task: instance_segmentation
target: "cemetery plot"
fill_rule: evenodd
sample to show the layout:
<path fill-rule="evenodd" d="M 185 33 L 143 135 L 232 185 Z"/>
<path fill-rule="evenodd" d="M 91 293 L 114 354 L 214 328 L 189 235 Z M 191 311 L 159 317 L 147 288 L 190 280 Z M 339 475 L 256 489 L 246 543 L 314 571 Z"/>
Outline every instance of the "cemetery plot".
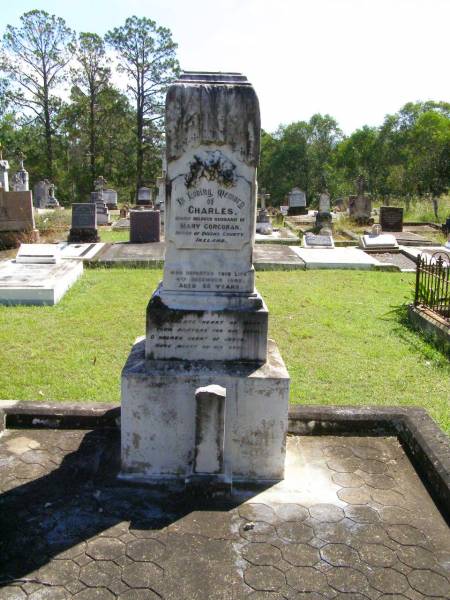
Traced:
<path fill-rule="evenodd" d="M 26 264 L 13 261 L 0 262 L 0 304 L 54 305 L 59 302 L 67 291 L 83 273 L 83 265 L 81 261 L 63 261 L 56 264 Z"/>
<path fill-rule="evenodd" d="M 261 588 L 286 597 L 329 598 L 339 595 L 357 598 L 450 598 L 449 567 L 450 540 L 446 524 L 396 437 L 290 435 L 287 439 L 287 462 L 286 481 L 263 491 L 239 487 L 230 500 L 203 498 L 201 506 L 184 493 L 161 491 L 156 494 L 144 486 L 126 487 L 117 480 L 118 432 L 111 427 L 92 430 L 6 429 L 0 441 L 2 504 L 2 556 L 0 576 L 4 598 L 25 598 L 31 588 L 35 597 L 71 598 L 75 592 L 82 598 L 103 597 L 140 598 L 153 596 L 167 600 L 228 597 L 231 585 L 235 599 L 264 597 Z"/>

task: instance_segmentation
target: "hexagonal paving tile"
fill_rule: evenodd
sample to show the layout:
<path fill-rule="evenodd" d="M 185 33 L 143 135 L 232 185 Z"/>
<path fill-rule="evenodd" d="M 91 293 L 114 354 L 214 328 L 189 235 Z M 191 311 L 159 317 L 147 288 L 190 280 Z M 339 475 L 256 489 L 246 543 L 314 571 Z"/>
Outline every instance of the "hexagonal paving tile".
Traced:
<path fill-rule="evenodd" d="M 393 551 L 384 545 L 374 544 L 363 544 L 358 549 L 358 553 L 362 561 L 373 567 L 389 567 L 394 565 L 397 561 L 397 556 Z"/>
<path fill-rule="evenodd" d="M 293 521 L 300 522 L 305 520 L 309 515 L 308 510 L 304 507 L 298 504 L 288 503 L 284 504 L 277 504 L 273 506 L 275 513 L 279 520 L 288 521 Z"/>
<path fill-rule="evenodd" d="M 365 483 L 361 476 L 355 473 L 351 473 L 343 472 L 344 473 L 337 472 L 332 473 L 332 481 L 338 485 L 344 487 L 348 487 L 352 488 L 355 487 L 359 487 Z"/>
<path fill-rule="evenodd" d="M 422 570 L 413 570 L 406 576 L 412 588 L 425 595 L 432 596 L 436 596 L 444 598 L 450 598 L 450 583 L 445 577 L 437 573 L 427 570 L 420 569 Z"/>
<path fill-rule="evenodd" d="M 270 507 L 263 504 L 255 503 L 247 503 L 240 506 L 238 510 L 240 517 L 247 519 L 249 521 L 263 521 L 269 523 L 275 523 L 276 521 L 274 510 Z"/>
<path fill-rule="evenodd" d="M 277 526 L 276 530 L 279 537 L 287 541 L 292 542 L 307 542 L 313 538 L 314 534 L 313 529 L 309 526 L 303 523 L 291 522 L 286 522 Z"/>
<path fill-rule="evenodd" d="M 164 543 L 152 538 L 147 539 L 138 539 L 127 544 L 126 553 L 133 561 L 152 561 L 157 562 L 164 554 L 166 549 Z"/>
<path fill-rule="evenodd" d="M 339 473 L 353 473 L 359 469 L 361 461 L 358 458 L 352 457 L 350 458 L 344 458 L 342 459 L 334 458 L 327 461 L 327 464 L 330 470 L 335 471 Z"/>
<path fill-rule="evenodd" d="M 397 550 L 398 559 L 405 564 L 412 568 L 419 569 L 430 569 L 435 570 L 437 567 L 437 563 L 433 555 L 430 551 L 418 546 L 405 546 Z"/>
<path fill-rule="evenodd" d="M 376 523 L 380 521 L 380 517 L 378 512 L 372 508 L 368 506 L 362 505 L 351 505 L 345 507 L 344 510 L 346 517 L 357 523 Z"/>
<path fill-rule="evenodd" d="M 349 504 L 356 505 L 363 505 L 367 504 L 371 501 L 371 497 L 369 492 L 365 488 L 359 487 L 361 488 L 343 488 L 336 493 L 340 500 Z"/>
<path fill-rule="evenodd" d="M 344 511 L 339 507 L 335 505 L 323 503 L 324 504 L 317 504 L 310 507 L 309 511 L 312 517 L 318 521 L 322 522 L 331 523 L 336 523 L 340 521 L 344 518 Z"/>
<path fill-rule="evenodd" d="M 265 522 L 261 521 L 257 521 L 253 522 L 248 522 L 244 523 L 240 526 L 239 533 L 241 537 L 249 541 L 261 542 L 268 541 L 276 536 L 276 531 L 274 526 Z"/>
<path fill-rule="evenodd" d="M 345 566 L 349 567 L 359 561 L 358 553 L 352 548 L 345 544 L 327 544 L 320 549 L 320 553 L 323 560 L 334 566 Z"/>
<path fill-rule="evenodd" d="M 245 569 L 244 574 L 244 579 L 246 584 L 255 590 L 260 591 L 278 591 L 286 582 L 283 572 L 272 566 L 250 566 Z"/>
<path fill-rule="evenodd" d="M 291 543 L 282 546 L 282 553 L 284 560 L 294 566 L 313 566 L 320 561 L 320 557 L 319 550 L 307 544 L 295 543 Z"/>
<path fill-rule="evenodd" d="M 328 573 L 327 574 L 327 581 L 332 588 L 336 590 L 344 593 L 363 592 L 369 588 L 367 579 L 363 573 L 352 568 L 346 567 L 337 567 Z"/>
<path fill-rule="evenodd" d="M 418 529 L 410 525 L 403 524 L 401 525 L 394 525 L 387 528 L 387 532 L 390 538 L 400 544 L 408 546 L 417 545 L 422 545 L 427 543 L 427 539 L 424 533 Z"/>
<path fill-rule="evenodd" d="M 299 592 L 327 592 L 329 588 L 325 575 L 316 569 L 309 567 L 294 567 L 286 571 L 286 578 L 288 585 L 289 585 Z"/>
<path fill-rule="evenodd" d="M 375 569 L 368 575 L 370 585 L 379 591 L 385 593 L 396 594 L 405 592 L 409 589 L 409 585 L 405 576 L 401 573 L 393 569 L 387 568 L 381 568 Z"/>
<path fill-rule="evenodd" d="M 98 561 L 92 562 L 88 565 L 81 568 L 80 575 L 80 580 L 88 586 L 91 587 L 108 587 L 113 580 L 120 578 L 121 572 L 120 567 L 111 561 L 102 561 Z"/>
<path fill-rule="evenodd" d="M 249 543 L 242 549 L 241 554 L 247 561 L 256 566 L 263 566 L 276 565 L 282 559 L 281 551 L 275 546 L 263 542 L 261 543 Z"/>
<path fill-rule="evenodd" d="M 87 554 L 94 559 L 99 560 L 112 560 L 120 556 L 125 553 L 125 545 L 119 540 L 115 538 L 99 537 L 88 542 L 86 553 Z"/>
<path fill-rule="evenodd" d="M 368 474 L 381 474 L 387 471 L 388 467 L 385 463 L 378 460 L 366 460 L 360 460 L 359 470 L 364 472 Z"/>
<path fill-rule="evenodd" d="M 164 576 L 164 572 L 162 568 L 154 563 L 146 562 L 141 562 L 137 563 L 132 563 L 124 568 L 122 574 L 122 580 L 131 587 L 142 588 L 147 588 L 149 587 L 154 590 L 161 586 Z"/>

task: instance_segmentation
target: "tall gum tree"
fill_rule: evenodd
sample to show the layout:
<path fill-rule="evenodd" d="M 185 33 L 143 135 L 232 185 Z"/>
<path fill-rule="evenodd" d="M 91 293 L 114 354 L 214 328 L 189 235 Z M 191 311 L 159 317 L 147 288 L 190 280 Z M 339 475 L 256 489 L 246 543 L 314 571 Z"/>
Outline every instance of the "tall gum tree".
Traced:
<path fill-rule="evenodd" d="M 158 26 L 155 22 L 147 18 L 139 18 L 135 16 L 126 19 L 125 24 L 108 32 L 105 37 L 106 42 L 117 52 L 118 70 L 126 75 L 128 80 L 127 91 L 134 98 L 136 107 L 136 189 L 140 188 L 143 182 L 143 171 L 145 146 L 161 133 L 165 93 L 169 84 L 176 78 L 179 68 L 176 53 L 177 44 L 173 43 L 171 31 L 166 28 Z"/>
<path fill-rule="evenodd" d="M 39 123 L 44 129 L 47 178 L 53 178 L 53 150 L 54 120 L 59 104 L 59 99 L 56 92 L 66 77 L 66 67 L 72 56 L 75 39 L 74 34 L 63 19 L 41 10 L 33 10 L 20 16 L 20 27 L 8 25 L 4 34 L 1 61 L 1 68 L 11 83 L 8 93 L 11 100 L 24 115 Z"/>
<path fill-rule="evenodd" d="M 101 37 L 94 33 L 87 33 L 83 32 L 79 34 L 77 54 L 76 53 L 77 66 L 70 71 L 73 85 L 72 95 L 80 96 L 87 106 L 88 151 L 90 170 L 91 187 L 97 175 L 96 166 L 98 153 L 99 121 L 98 111 L 101 95 L 108 89 L 111 71 L 109 67 L 105 49 L 105 45 Z"/>

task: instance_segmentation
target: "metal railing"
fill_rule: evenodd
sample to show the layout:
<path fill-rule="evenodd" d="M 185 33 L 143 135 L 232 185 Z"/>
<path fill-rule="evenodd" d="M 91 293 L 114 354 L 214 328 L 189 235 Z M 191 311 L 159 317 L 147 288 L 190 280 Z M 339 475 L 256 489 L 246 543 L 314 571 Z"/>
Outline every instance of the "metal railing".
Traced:
<path fill-rule="evenodd" d="M 437 252 L 432 255 L 422 253 L 417 258 L 416 283 L 414 305 L 416 306 L 420 305 L 429 309 L 448 321 L 450 327 L 450 256 L 443 252 Z"/>

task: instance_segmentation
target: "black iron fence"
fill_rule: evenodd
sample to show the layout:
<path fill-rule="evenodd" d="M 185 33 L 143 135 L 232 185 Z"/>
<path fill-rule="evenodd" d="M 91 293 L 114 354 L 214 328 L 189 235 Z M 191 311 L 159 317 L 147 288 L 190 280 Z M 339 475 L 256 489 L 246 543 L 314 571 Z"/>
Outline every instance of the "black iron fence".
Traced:
<path fill-rule="evenodd" d="M 432 255 L 423 253 L 418 256 L 417 261 L 416 282 L 414 306 L 420 305 L 431 310 L 439 315 L 450 323 L 450 257 L 445 253 L 441 252 L 437 252 Z"/>

